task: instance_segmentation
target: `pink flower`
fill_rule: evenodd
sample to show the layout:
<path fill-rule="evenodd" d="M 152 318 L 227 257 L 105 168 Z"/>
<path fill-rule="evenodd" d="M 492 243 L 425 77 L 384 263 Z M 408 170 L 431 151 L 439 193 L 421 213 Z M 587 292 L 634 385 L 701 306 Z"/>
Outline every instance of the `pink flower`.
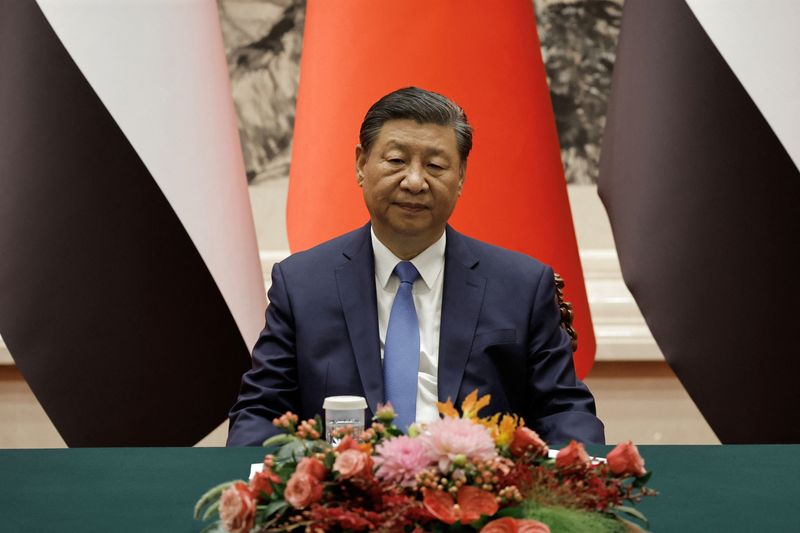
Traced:
<path fill-rule="evenodd" d="M 371 457 L 362 451 L 355 449 L 348 449 L 338 455 L 333 465 L 333 470 L 339 473 L 341 479 L 360 478 L 368 477 L 371 473 L 372 463 Z"/>
<path fill-rule="evenodd" d="M 426 449 L 428 457 L 431 461 L 436 462 L 441 472 L 447 472 L 455 459 L 460 460 L 467 459 L 473 462 L 491 460 L 498 455 L 489 429 L 466 419 L 448 417 L 430 423 L 426 431 L 419 437 Z"/>
<path fill-rule="evenodd" d="M 633 475 L 637 477 L 643 476 L 646 472 L 643 459 L 639 453 L 637 447 L 631 441 L 627 441 L 616 446 L 607 456 L 607 460 L 610 470 L 617 475 Z"/>
<path fill-rule="evenodd" d="M 252 529 L 254 522 L 256 510 L 256 502 L 246 483 L 240 482 L 236 482 L 222 493 L 220 499 L 219 514 L 224 528 L 231 533 L 244 533 L 248 532 Z"/>
<path fill-rule="evenodd" d="M 420 439 L 413 439 L 406 436 L 400 436 L 383 442 L 376 449 L 375 463 L 377 467 L 377 477 L 383 481 L 397 484 L 403 487 L 411 487 L 415 485 L 415 478 L 417 474 L 427 467 L 430 462 L 425 448 Z"/>
<path fill-rule="evenodd" d="M 320 500 L 322 496 L 323 488 L 319 481 L 314 477 L 308 474 L 295 472 L 288 481 L 284 493 L 284 499 L 296 509 L 302 509 Z"/>

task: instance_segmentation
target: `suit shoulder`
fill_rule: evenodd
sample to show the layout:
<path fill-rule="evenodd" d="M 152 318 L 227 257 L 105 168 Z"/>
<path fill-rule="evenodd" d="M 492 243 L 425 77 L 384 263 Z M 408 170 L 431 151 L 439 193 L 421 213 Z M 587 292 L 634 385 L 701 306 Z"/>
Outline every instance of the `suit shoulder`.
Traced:
<path fill-rule="evenodd" d="M 362 227 L 324 242 L 304 251 L 297 252 L 280 261 L 281 269 L 304 270 L 309 267 L 330 266 L 346 260 L 343 254 L 350 250 L 356 250 L 369 242 L 369 227 Z"/>
<path fill-rule="evenodd" d="M 519 277 L 539 279 L 544 271 L 552 267 L 529 255 L 484 242 L 474 238 L 462 235 L 465 243 L 473 252 L 479 260 L 482 268 L 501 271 L 511 278 Z"/>

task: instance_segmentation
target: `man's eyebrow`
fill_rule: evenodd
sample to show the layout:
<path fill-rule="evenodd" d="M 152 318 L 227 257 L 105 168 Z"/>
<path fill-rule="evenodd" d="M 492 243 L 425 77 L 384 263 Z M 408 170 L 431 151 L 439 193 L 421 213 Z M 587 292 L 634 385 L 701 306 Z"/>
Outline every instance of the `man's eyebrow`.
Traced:
<path fill-rule="evenodd" d="M 401 141 L 393 139 L 388 139 L 385 145 L 385 149 L 397 148 L 402 149 L 408 149 L 409 145 Z M 447 157 L 448 153 L 444 149 L 433 147 L 426 151 L 433 155 Z"/>
<path fill-rule="evenodd" d="M 406 148 L 407 146 L 406 144 L 399 141 L 393 139 L 389 139 L 385 144 L 385 148 L 392 148 L 396 147 L 401 148 Z"/>

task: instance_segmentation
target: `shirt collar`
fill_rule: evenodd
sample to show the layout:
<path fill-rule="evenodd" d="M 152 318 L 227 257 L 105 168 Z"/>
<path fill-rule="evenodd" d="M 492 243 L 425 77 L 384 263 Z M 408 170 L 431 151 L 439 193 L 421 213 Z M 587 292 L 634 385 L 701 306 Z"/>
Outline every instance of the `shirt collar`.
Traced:
<path fill-rule="evenodd" d="M 443 232 L 442 236 L 435 242 L 415 257 L 410 260 L 418 271 L 427 288 L 431 289 L 443 269 L 446 244 L 446 232 Z M 386 288 L 393 271 L 395 267 L 401 260 L 392 253 L 377 237 L 373 229 L 371 227 L 371 235 L 375 266 L 375 274 L 382 288 Z"/>

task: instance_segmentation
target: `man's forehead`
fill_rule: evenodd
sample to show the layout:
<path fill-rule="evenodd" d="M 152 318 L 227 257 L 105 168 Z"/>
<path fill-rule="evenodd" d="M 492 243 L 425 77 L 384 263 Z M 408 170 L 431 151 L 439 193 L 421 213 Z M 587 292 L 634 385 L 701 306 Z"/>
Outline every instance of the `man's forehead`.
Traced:
<path fill-rule="evenodd" d="M 383 144 L 387 147 L 391 146 L 406 147 L 420 146 L 439 151 L 457 150 L 455 129 L 451 126 L 432 123 L 423 123 L 404 119 L 402 120 L 391 120 L 384 123 L 379 132 L 377 138 L 378 143 Z"/>

